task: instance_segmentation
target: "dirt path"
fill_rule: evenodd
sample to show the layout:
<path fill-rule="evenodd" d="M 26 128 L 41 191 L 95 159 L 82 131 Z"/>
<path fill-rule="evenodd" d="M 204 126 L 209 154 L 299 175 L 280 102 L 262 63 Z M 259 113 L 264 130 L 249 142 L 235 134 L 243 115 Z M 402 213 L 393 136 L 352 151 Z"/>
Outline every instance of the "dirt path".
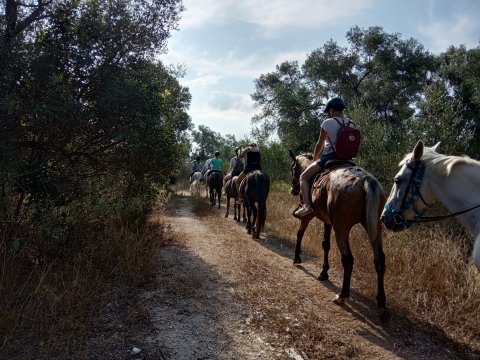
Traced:
<path fill-rule="evenodd" d="M 224 207 L 220 211 L 213 208 L 203 209 L 200 203 L 185 195 L 176 199 L 176 211 L 166 216 L 169 230 L 176 240 L 171 244 L 161 249 L 159 256 L 158 287 L 142 295 L 142 300 L 149 309 L 152 330 L 145 337 L 146 349 L 138 356 L 155 359 L 404 359 L 475 359 L 469 351 L 450 341 L 442 334 L 426 325 L 416 324 L 393 313 L 389 324 L 381 324 L 374 303 L 353 292 L 351 301 L 341 307 L 332 302 L 341 284 L 339 274 L 331 273 L 331 281 L 321 283 L 316 279 L 321 267 L 318 259 L 304 257 L 304 263 L 298 267 L 292 265 L 293 248 L 263 234 L 260 240 L 255 241 L 246 233 L 243 224 L 224 218 Z"/>

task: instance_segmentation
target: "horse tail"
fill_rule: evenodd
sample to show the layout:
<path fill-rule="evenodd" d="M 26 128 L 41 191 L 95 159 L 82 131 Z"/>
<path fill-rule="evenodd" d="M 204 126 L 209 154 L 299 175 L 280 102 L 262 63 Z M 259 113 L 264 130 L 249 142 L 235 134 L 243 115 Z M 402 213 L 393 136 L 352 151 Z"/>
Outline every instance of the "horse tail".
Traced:
<path fill-rule="evenodd" d="M 256 229 L 258 235 L 264 229 L 266 220 L 266 202 L 269 191 L 270 182 L 268 175 L 262 173 L 255 175 L 256 195 L 257 195 L 258 209 Z"/>
<path fill-rule="evenodd" d="M 379 230 L 379 225 L 378 227 L 382 203 L 384 200 L 384 194 L 383 189 L 380 183 L 374 178 L 370 176 L 365 178 L 364 184 L 364 188 L 366 195 L 365 208 L 366 220 L 367 232 L 372 240 L 377 238 Z"/>

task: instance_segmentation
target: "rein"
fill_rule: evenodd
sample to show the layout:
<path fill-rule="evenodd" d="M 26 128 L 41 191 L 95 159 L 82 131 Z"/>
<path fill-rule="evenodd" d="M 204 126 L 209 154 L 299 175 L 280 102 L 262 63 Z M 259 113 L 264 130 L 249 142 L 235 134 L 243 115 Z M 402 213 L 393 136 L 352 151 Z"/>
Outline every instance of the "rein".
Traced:
<path fill-rule="evenodd" d="M 446 219 L 447 218 L 454 217 L 468 212 L 477 208 L 480 208 L 480 204 L 475 206 L 468 209 L 449 214 L 445 215 L 431 216 L 427 216 L 425 217 L 423 216 L 417 219 L 413 220 L 409 220 L 408 222 L 428 222 Z"/>

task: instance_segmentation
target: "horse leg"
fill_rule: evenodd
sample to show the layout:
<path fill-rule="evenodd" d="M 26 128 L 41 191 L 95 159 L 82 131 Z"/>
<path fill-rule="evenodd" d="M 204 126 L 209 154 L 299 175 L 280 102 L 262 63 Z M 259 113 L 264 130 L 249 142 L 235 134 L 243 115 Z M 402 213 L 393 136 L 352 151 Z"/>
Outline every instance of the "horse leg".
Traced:
<path fill-rule="evenodd" d="M 382 244 L 382 239 L 380 238 L 372 244 L 374 255 L 374 263 L 377 274 L 377 294 L 376 298 L 377 302 L 377 308 L 385 308 L 386 298 L 384 286 L 385 262 L 385 257 Z"/>
<path fill-rule="evenodd" d="M 353 269 L 354 259 L 353 255 L 350 248 L 348 240 L 350 229 L 338 229 L 335 227 L 336 242 L 341 254 L 341 260 L 344 270 L 343 281 L 342 288 L 340 294 L 336 296 L 335 303 L 339 304 L 343 304 L 345 299 L 350 297 L 351 274 Z"/>
<path fill-rule="evenodd" d="M 252 230 L 252 238 L 257 239 L 259 238 L 259 234 L 257 234 L 256 224 L 257 214 L 257 208 L 254 202 L 252 202 L 251 207 L 250 205 L 252 211 L 253 217 L 251 224 Z"/>
<path fill-rule="evenodd" d="M 228 218 L 229 214 L 230 198 L 230 197 L 227 191 L 226 192 L 226 211 L 225 218 Z M 234 219 L 235 221 L 236 214 L 235 212 Z"/>
<path fill-rule="evenodd" d="M 474 245 L 472 255 L 472 259 L 473 263 L 476 267 L 479 272 L 480 270 L 480 235 L 476 235 L 478 236 L 474 239 Z"/>
<path fill-rule="evenodd" d="M 252 212 L 249 206 L 247 205 L 245 199 L 244 201 L 244 210 L 246 207 L 247 216 L 246 225 L 247 233 L 250 234 L 251 234 L 252 228 L 251 218 Z"/>
<path fill-rule="evenodd" d="M 218 209 L 222 208 L 221 207 L 221 199 L 222 191 L 222 187 L 221 187 L 217 189 L 218 201 Z"/>
<path fill-rule="evenodd" d="M 294 260 L 293 262 L 294 264 L 298 264 L 302 263 L 301 256 L 300 258 L 301 250 L 301 245 L 303 238 L 305 232 L 310 222 L 315 216 L 314 214 L 310 214 L 300 219 L 302 220 L 301 221 L 300 227 L 297 232 Z"/>
<path fill-rule="evenodd" d="M 329 276 L 328 277 L 329 263 L 329 258 L 330 242 L 332 226 L 331 224 L 324 223 L 324 238 L 322 242 L 322 247 L 324 254 L 324 258 L 322 271 L 319 276 L 319 280 L 323 281 L 328 280 Z"/>

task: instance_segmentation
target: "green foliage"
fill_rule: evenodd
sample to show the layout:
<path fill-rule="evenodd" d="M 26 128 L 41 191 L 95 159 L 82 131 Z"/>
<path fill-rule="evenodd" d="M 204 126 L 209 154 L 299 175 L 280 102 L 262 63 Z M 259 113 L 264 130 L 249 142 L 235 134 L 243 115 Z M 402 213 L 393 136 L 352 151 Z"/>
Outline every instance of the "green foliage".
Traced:
<path fill-rule="evenodd" d="M 278 142 L 271 142 L 273 143 L 263 145 L 260 149 L 262 154 L 263 163 L 262 164 L 262 170 L 269 175 L 271 182 L 275 182 L 279 181 L 290 182 L 290 176 L 289 169 L 292 162 L 288 152 L 283 145 Z"/>
<path fill-rule="evenodd" d="M 421 111 L 413 125 L 414 130 L 430 147 L 440 140 L 442 144 L 441 148 L 445 153 L 458 154 L 467 154 L 475 158 L 480 158 L 480 57 L 480 46 L 469 50 L 462 46 L 457 48 L 452 46 L 444 53 L 439 56 L 440 67 L 432 78 L 432 83 L 425 88 L 425 97 L 419 105 Z"/>
<path fill-rule="evenodd" d="M 55 235 L 57 228 L 67 232 L 83 221 L 96 223 L 96 219 L 76 215 L 89 212 L 99 203 L 109 204 L 110 209 L 117 209 L 126 224 L 140 224 L 153 206 L 158 188 L 180 169 L 188 150 L 187 130 L 192 126 L 186 110 L 190 104 L 190 93 L 177 80 L 178 73 L 154 60 L 155 55 L 163 51 L 171 30 L 175 28 L 183 7 L 179 0 L 170 0 L 150 2 L 142 0 L 106 2 L 94 1 L 61 1 L 53 2 L 40 0 L 30 7 L 18 2 L 8 2 L 10 6 L 4 4 L 6 21 L 0 23 L 0 67 L 5 70 L 0 73 L 0 150 L 1 218 L 3 226 L 20 221 L 40 230 L 35 236 L 42 241 L 56 238 L 68 241 L 68 234 Z M 112 216 L 103 220 L 112 221 Z"/>
<path fill-rule="evenodd" d="M 312 150 L 318 136 L 323 107 L 329 97 L 341 95 L 347 103 L 346 115 L 352 118 L 362 132 L 361 152 L 356 161 L 379 178 L 388 192 L 394 175 L 398 169 L 397 164 L 419 139 L 423 139 L 427 145 L 433 146 L 438 140 L 442 142 L 442 152 L 450 154 L 467 154 L 475 158 L 480 158 L 480 47 L 468 50 L 463 46 L 450 48 L 439 56 L 432 55 L 415 39 L 402 39 L 400 34 L 387 34 L 379 27 L 371 27 L 365 30 L 353 26 L 346 35 L 348 46 L 342 47 L 332 40 L 310 53 L 303 65 L 287 61 L 277 66 L 273 72 L 262 74 L 255 80 L 255 91 L 252 97 L 260 111 L 252 120 L 255 136 L 267 144 L 273 133 L 279 137 L 279 144 L 286 152 L 289 148 L 295 153 Z M 271 150 L 267 148 L 262 149 L 267 153 Z"/>

